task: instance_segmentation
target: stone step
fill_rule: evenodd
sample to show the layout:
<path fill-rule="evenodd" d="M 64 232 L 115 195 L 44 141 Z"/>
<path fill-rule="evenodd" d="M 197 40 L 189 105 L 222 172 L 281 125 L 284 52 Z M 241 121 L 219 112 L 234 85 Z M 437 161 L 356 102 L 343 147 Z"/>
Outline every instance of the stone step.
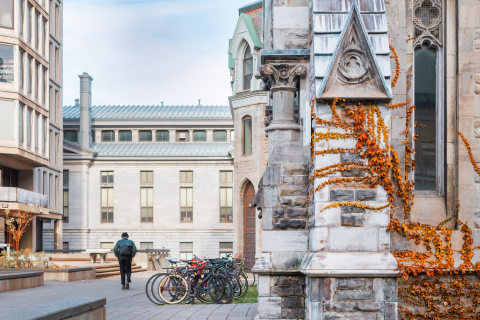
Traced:
<path fill-rule="evenodd" d="M 96 278 L 103 278 L 115 276 L 120 275 L 120 271 L 119 270 L 117 271 L 105 272 L 100 274 L 96 274 Z M 132 267 L 132 273 L 135 273 L 147 271 L 147 269 L 143 269 L 141 268 L 133 269 Z"/>
<path fill-rule="evenodd" d="M 119 271 L 119 267 L 113 267 L 111 268 L 103 268 L 99 270 L 97 268 L 96 273 L 97 275 L 100 274 L 107 272 L 115 271 Z M 132 266 L 132 270 L 139 269 L 142 267 L 140 266 Z"/>

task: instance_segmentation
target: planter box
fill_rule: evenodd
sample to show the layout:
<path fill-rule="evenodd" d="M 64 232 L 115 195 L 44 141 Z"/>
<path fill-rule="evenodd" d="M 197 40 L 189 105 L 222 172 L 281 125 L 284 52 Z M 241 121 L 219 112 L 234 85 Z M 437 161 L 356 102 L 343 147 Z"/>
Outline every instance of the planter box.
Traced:
<path fill-rule="evenodd" d="M 65 281 L 71 281 L 90 280 L 96 278 L 96 272 L 94 267 L 78 267 L 74 268 L 69 268 L 53 269 L 55 268 L 47 269 L 16 269 L 0 268 L 0 272 L 16 272 L 20 273 L 31 272 L 42 272 L 43 274 L 44 280 Z"/>
<path fill-rule="evenodd" d="M 31 288 L 45 285 L 44 284 L 44 273 L 40 271 L 19 271 L 18 269 L 14 270 L 4 269 L 0 269 L 0 293 L 5 292 L 11 291 Z M 8 271 L 1 271 L 6 270 Z"/>

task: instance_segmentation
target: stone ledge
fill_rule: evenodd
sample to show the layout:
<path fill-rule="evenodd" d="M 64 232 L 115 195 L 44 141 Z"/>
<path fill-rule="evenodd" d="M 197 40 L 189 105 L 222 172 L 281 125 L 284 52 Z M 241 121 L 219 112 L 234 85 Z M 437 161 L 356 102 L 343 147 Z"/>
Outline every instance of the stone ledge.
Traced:
<path fill-rule="evenodd" d="M 398 276 L 398 265 L 396 260 L 390 252 L 381 253 L 367 252 L 326 252 L 324 253 L 311 253 L 305 259 L 299 271 L 303 274 L 309 277 L 394 277 Z"/>
<path fill-rule="evenodd" d="M 21 278 L 26 278 L 39 276 L 43 276 L 45 272 L 39 271 L 13 271 L 2 269 L 0 271 L 0 280 L 14 279 Z"/>
<path fill-rule="evenodd" d="M 56 301 L 45 305 L 8 313 L 0 315 L 0 319 L 5 320 L 15 320 L 19 319 L 30 320 L 58 320 L 65 319 L 76 316 L 95 311 L 104 307 L 106 303 L 106 298 L 92 297 L 78 297 Z"/>

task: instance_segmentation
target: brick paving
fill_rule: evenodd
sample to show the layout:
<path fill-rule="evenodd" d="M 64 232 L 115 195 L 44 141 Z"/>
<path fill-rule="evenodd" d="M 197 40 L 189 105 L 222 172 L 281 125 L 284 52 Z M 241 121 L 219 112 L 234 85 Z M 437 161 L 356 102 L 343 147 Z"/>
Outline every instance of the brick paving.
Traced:
<path fill-rule="evenodd" d="M 145 296 L 145 283 L 155 272 L 133 273 L 130 290 L 121 290 L 120 279 L 116 277 L 104 279 L 69 282 L 46 281 L 44 286 L 29 289 L 0 293 L 0 310 L 15 310 L 43 305 L 52 301 L 83 296 L 107 298 L 107 319 L 120 319 L 124 320 L 131 319 L 145 320 L 150 319 L 159 319 L 166 320 L 170 319 L 181 320 L 191 319 L 200 320 L 253 320 L 257 313 L 257 304 L 199 305 L 170 305 L 156 306 Z"/>

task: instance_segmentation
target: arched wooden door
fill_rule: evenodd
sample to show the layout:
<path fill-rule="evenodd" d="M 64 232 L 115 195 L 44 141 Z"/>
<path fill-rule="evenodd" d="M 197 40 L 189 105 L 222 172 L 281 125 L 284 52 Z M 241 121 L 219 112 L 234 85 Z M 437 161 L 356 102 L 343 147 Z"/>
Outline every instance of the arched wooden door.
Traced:
<path fill-rule="evenodd" d="M 247 257 L 246 263 L 246 267 L 251 269 L 255 263 L 256 243 L 255 235 L 256 235 L 256 226 L 255 208 L 250 206 L 250 203 L 253 199 L 255 195 L 255 191 L 252 183 L 250 182 L 246 185 L 243 197 L 243 204 L 244 208 L 243 212 L 244 216 L 244 257 Z"/>

